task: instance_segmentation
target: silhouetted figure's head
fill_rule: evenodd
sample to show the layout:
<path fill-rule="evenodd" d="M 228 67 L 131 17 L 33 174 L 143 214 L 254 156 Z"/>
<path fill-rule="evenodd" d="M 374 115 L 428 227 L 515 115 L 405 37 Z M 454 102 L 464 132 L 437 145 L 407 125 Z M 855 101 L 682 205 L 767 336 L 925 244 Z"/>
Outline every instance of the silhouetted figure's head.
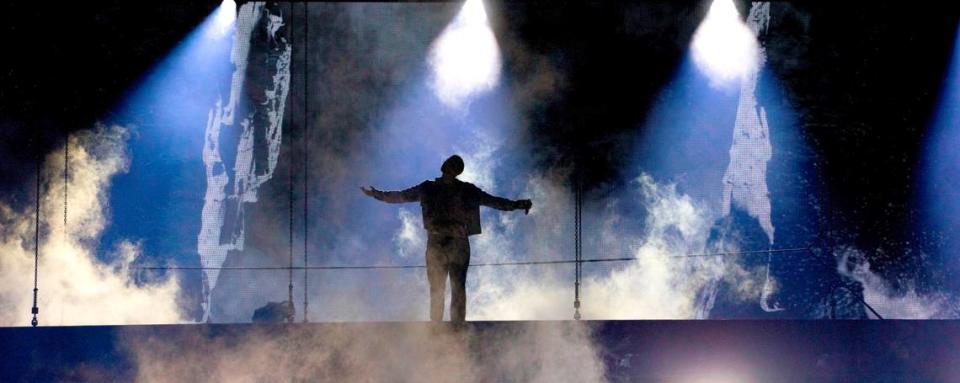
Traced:
<path fill-rule="evenodd" d="M 455 177 L 459 175 L 463 172 L 464 168 L 464 163 L 461 157 L 457 155 L 453 155 L 446 159 L 442 165 L 441 170 L 444 176 L 451 177 Z"/>

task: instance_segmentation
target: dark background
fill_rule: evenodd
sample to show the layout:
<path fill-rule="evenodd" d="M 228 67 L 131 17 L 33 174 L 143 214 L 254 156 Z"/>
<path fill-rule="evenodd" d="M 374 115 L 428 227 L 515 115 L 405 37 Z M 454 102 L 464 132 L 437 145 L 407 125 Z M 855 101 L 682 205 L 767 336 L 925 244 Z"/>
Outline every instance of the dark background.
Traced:
<path fill-rule="evenodd" d="M 43 6 L 27 1 L 11 1 L 0 5 L 3 31 L 2 43 L 7 53 L 0 66 L 0 153 L 0 196 L 5 199 L 23 197 L 17 192 L 32 176 L 36 154 L 45 154 L 62 143 L 64 132 L 88 129 L 95 123 L 109 118 L 108 114 L 151 68 L 218 6 L 218 2 L 142 2 L 134 3 L 119 1 L 72 2 Z"/>

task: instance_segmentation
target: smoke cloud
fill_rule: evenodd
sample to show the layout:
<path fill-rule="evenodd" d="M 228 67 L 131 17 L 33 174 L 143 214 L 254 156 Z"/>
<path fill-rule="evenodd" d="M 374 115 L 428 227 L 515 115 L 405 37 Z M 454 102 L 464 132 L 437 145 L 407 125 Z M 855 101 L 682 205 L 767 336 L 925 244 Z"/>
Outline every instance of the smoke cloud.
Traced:
<path fill-rule="evenodd" d="M 243 338 L 200 334 L 165 337 L 154 335 L 142 336 L 134 330 L 128 331 L 125 344 L 137 366 L 136 380 L 143 382 L 220 381 L 305 381 L 328 382 L 353 381 L 439 382 L 455 381 L 462 382 L 505 381 L 544 382 L 567 381 L 604 382 L 604 367 L 590 340 L 590 328 L 582 323 L 522 324 L 450 331 L 448 327 L 419 324 L 377 323 L 278 328 L 268 326 L 243 329 Z"/>
<path fill-rule="evenodd" d="M 44 158 L 43 181 L 40 210 L 41 224 L 39 257 L 39 320 L 42 325 L 79 325 L 173 323 L 181 321 L 180 309 L 177 304 L 178 284 L 174 278 L 140 285 L 129 278 L 129 268 L 141 251 L 137 241 L 123 241 L 104 257 L 98 257 L 95 250 L 99 235 L 109 223 L 107 199 L 111 178 L 126 170 L 130 159 L 124 149 L 128 131 L 124 127 L 101 127 L 72 134 L 70 140 L 69 185 L 65 185 L 63 177 L 64 148 L 51 152 Z M 17 210 L 5 203 L 0 203 L 0 286 L 0 326 L 24 326 L 29 324 L 32 304 L 34 215 L 32 206 Z M 63 221 L 64 187 L 68 187 L 68 221 L 65 227 Z"/>
<path fill-rule="evenodd" d="M 643 174 L 630 184 L 630 191 L 622 197 L 635 199 L 647 210 L 643 218 L 626 215 L 615 208 L 600 209 L 586 208 L 584 214 L 599 217 L 601 224 L 589 249 L 609 249 L 626 244 L 624 253 L 601 254 L 604 259 L 630 255 L 636 260 L 608 266 L 585 265 L 585 279 L 582 286 L 582 315 L 588 319 L 694 319 L 703 310 L 697 306 L 701 292 L 720 282 L 730 284 L 736 299 L 757 299 L 763 280 L 762 268 L 746 269 L 734 260 L 717 257 L 689 257 L 685 255 L 705 253 L 709 231 L 715 215 L 705 204 L 677 191 L 674 184 L 657 184 L 650 175 Z M 521 269 L 471 268 L 472 287 L 468 318 L 488 320 L 516 320 L 571 319 L 573 311 L 573 265 Z M 550 178 L 532 178 L 526 194 L 543 203 L 531 214 L 537 223 L 525 240 L 546 245 L 540 258 L 534 254 L 533 259 L 554 259 L 573 243 L 568 230 L 560 222 L 570 221 L 565 215 L 572 210 L 569 188 L 550 182 Z M 487 259 L 504 260 L 518 257 L 505 246 L 524 224 L 503 215 L 501 223 L 507 230 L 491 236 L 483 235 L 475 240 L 476 251 Z M 641 220 L 642 224 L 629 224 L 630 220 Z M 608 206 L 617 202 L 607 201 Z"/>
<path fill-rule="evenodd" d="M 892 287 L 886 279 L 871 270 L 871 266 L 866 256 L 862 251 L 852 248 L 842 248 L 837 250 L 836 256 L 838 260 L 837 272 L 841 275 L 852 279 L 860 283 L 863 288 L 863 298 L 871 306 L 885 319 L 955 319 L 960 318 L 960 302 L 946 293 L 940 292 L 925 294 L 918 292 L 911 283 L 906 283 L 907 288 L 900 291 Z"/>

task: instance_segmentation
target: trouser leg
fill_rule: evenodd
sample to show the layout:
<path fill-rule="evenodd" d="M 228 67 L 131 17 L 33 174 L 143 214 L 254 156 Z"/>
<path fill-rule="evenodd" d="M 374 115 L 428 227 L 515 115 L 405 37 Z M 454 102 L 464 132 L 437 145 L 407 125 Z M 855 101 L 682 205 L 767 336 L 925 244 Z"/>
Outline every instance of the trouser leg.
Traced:
<path fill-rule="evenodd" d="M 451 288 L 451 306 L 450 310 L 451 322 L 464 322 L 466 311 L 466 292 L 465 287 L 470 255 L 469 241 L 467 237 L 453 239 L 451 245 L 449 254 L 449 272 Z"/>
<path fill-rule="evenodd" d="M 431 321 L 442 321 L 445 295 L 445 288 L 448 271 L 447 257 L 445 255 L 439 239 L 433 236 L 428 236 L 428 241 L 426 251 L 426 262 L 427 274 L 430 291 L 430 317 Z"/>

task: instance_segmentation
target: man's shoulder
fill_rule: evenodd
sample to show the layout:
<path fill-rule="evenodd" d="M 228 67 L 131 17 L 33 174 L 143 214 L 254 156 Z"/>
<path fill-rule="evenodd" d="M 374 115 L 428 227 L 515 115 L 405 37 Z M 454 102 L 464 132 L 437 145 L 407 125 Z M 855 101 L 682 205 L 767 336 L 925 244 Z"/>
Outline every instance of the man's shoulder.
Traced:
<path fill-rule="evenodd" d="M 433 190 L 435 190 L 438 183 L 432 180 L 426 180 L 414 187 L 417 189 L 421 192 L 423 193 L 424 192 L 429 193 Z"/>
<path fill-rule="evenodd" d="M 457 180 L 457 183 L 458 187 L 469 190 L 474 191 L 480 191 L 481 189 L 472 183 L 459 180 Z"/>
<path fill-rule="evenodd" d="M 452 182 L 445 182 L 438 179 L 433 180 L 427 180 L 417 186 L 429 189 L 439 188 L 444 189 L 465 190 L 472 193 L 482 192 L 482 190 L 474 184 L 456 179 Z"/>

